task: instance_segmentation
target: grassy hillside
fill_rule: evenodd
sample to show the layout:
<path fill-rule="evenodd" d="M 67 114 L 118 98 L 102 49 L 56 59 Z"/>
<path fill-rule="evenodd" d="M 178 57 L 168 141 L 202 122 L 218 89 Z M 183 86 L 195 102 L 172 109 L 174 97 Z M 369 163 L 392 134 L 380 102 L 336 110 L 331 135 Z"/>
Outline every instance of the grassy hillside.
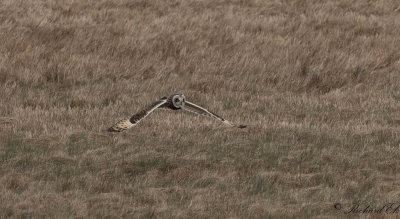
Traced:
<path fill-rule="evenodd" d="M 194 218 L 343 217 L 358 217 L 396 216 L 400 213 L 346 214 L 354 204 L 378 208 L 387 203 L 400 201 L 400 113 L 400 3 L 396 0 L 365 1 L 361 0 L 310 1 L 292 0 L 95 0 L 82 1 L 31 0 L 1 0 L 0 8 L 0 217 L 36 218 L 46 216 L 57 218 L 118 217 Z M 191 101 L 207 108 L 229 120 L 249 125 L 246 129 L 230 128 L 214 120 L 182 112 L 157 111 L 137 126 L 123 133 L 107 133 L 106 129 L 120 119 L 127 117 L 160 98 L 171 93 L 182 93 Z M 340 203 L 341 210 L 334 209 L 334 203 Z"/>

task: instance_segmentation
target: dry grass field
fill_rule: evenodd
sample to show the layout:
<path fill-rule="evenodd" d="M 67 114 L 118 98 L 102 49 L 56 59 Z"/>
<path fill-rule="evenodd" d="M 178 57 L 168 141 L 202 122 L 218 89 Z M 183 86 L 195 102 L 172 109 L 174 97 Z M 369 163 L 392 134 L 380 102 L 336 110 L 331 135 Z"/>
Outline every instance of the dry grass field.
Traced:
<path fill-rule="evenodd" d="M 399 217 L 400 212 L 347 212 L 356 204 L 376 209 L 386 203 L 400 203 L 400 2 L 396 0 L 308 0 L 88 0 L 84 1 L 36 0 L 0 0 L 0 217 L 31 218 L 271 218 Z M 128 117 L 145 106 L 170 93 L 183 93 L 189 100 L 204 106 L 229 120 L 249 125 L 246 129 L 231 128 L 211 119 L 182 112 L 156 111 L 137 126 L 123 133 L 109 133 L 104 131 L 120 119 Z"/>

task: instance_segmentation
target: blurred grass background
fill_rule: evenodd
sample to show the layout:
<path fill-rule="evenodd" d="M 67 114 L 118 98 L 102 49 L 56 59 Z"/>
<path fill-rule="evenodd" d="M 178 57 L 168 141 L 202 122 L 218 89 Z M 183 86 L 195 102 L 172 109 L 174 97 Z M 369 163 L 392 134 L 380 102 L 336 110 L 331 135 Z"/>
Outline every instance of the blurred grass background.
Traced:
<path fill-rule="evenodd" d="M 377 206 L 400 200 L 400 185 L 398 181 L 400 162 L 399 114 L 400 84 L 400 3 L 394 0 L 386 1 L 338 0 L 334 1 L 238 0 L 148 0 L 58 1 L 54 0 L 24 1 L 2 0 L 0 6 L 0 217 L 35 218 L 41 217 L 70 218 L 100 217 L 105 218 L 159 217 L 170 218 L 225 218 L 372 217 L 388 215 L 343 214 L 355 203 Z M 103 131 L 118 120 L 129 116 L 160 97 L 176 92 L 230 120 L 249 125 L 245 130 L 232 129 L 211 119 L 180 112 L 157 111 L 130 131 L 114 134 Z M 335 202 L 341 203 L 344 209 L 340 211 L 333 208 Z"/>

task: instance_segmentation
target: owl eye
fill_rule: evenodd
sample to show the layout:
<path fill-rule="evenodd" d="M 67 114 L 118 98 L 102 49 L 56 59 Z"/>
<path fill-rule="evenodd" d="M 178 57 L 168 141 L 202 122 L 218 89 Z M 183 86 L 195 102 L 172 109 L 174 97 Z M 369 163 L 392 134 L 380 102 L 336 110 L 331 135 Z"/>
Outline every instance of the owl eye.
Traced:
<path fill-rule="evenodd" d="M 175 102 L 179 102 L 179 101 L 178 97 L 176 100 L 175 98 Z"/>

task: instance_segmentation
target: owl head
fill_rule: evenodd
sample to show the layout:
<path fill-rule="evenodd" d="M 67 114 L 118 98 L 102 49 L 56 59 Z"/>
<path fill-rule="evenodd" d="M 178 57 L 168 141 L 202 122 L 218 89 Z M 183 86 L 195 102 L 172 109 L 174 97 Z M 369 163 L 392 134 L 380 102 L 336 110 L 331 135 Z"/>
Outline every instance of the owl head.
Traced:
<path fill-rule="evenodd" d="M 179 109 L 183 108 L 185 104 L 185 100 L 186 100 L 184 95 L 182 94 L 174 94 L 172 97 L 172 102 L 173 106 L 177 109 Z"/>

